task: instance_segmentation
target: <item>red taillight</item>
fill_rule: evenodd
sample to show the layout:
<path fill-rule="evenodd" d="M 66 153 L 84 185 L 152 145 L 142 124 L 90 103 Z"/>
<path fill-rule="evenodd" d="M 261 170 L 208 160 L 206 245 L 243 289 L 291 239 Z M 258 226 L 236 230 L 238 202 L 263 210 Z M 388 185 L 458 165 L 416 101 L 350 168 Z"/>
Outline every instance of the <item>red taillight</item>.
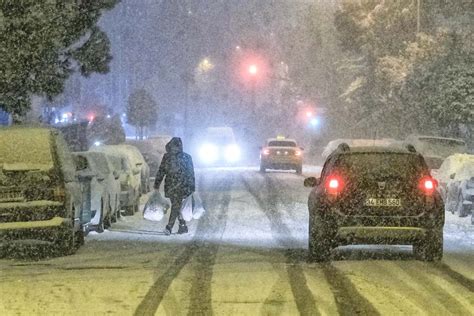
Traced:
<path fill-rule="evenodd" d="M 296 151 L 295 154 L 297 156 L 301 156 L 302 154 L 302 152 L 300 151 Z"/>
<path fill-rule="evenodd" d="M 427 194 L 432 194 L 434 191 L 437 185 L 437 181 L 434 179 L 430 177 L 425 177 L 423 178 L 422 178 L 419 185 L 421 190 Z"/>
<path fill-rule="evenodd" d="M 267 149 L 266 149 L 264 150 L 263 151 L 263 155 L 269 155 L 270 153 L 271 152 Z"/>
<path fill-rule="evenodd" d="M 330 194 L 336 194 L 340 193 L 343 187 L 343 183 L 341 179 L 338 177 L 332 176 L 327 179 L 326 186 L 327 192 Z"/>

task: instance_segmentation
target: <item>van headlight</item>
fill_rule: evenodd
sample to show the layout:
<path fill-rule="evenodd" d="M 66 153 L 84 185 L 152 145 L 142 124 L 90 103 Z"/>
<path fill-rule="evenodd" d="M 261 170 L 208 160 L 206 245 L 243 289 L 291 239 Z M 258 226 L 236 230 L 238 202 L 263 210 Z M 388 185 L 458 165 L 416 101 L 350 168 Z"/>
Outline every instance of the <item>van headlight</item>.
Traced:
<path fill-rule="evenodd" d="M 224 151 L 226 161 L 229 162 L 236 162 L 240 160 L 241 156 L 241 151 L 239 146 L 235 144 L 231 144 L 233 145 L 228 145 L 225 149 L 225 153 Z"/>
<path fill-rule="evenodd" d="M 201 161 L 205 163 L 212 163 L 218 160 L 219 156 L 219 152 L 217 146 L 216 146 L 212 144 L 205 144 L 203 145 L 202 145 L 199 151 L 199 156 Z"/>

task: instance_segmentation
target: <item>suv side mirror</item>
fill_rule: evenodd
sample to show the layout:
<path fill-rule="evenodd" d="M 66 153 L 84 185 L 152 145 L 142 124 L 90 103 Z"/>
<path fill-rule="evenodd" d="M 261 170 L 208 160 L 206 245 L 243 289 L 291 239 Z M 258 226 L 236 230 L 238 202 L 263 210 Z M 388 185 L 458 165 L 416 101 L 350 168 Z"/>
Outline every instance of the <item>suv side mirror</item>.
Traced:
<path fill-rule="evenodd" d="M 304 147 L 300 147 L 300 150 L 304 151 L 305 150 Z"/>
<path fill-rule="evenodd" d="M 452 180 L 455 178 L 456 173 L 452 173 L 454 174 L 451 174 L 449 178 Z"/>
<path fill-rule="evenodd" d="M 319 185 L 320 180 L 317 178 L 313 177 L 309 177 L 304 180 L 304 186 L 307 187 L 317 187 L 315 186 Z"/>

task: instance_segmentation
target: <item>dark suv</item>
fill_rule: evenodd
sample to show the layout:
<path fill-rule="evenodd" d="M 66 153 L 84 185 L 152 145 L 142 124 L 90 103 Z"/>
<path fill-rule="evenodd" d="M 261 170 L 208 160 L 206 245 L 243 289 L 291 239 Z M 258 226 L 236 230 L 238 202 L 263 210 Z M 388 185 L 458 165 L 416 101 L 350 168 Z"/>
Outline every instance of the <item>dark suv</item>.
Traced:
<path fill-rule="evenodd" d="M 428 261 L 441 259 L 443 251 L 444 206 L 436 187 L 437 183 L 431 176 L 423 157 L 411 145 L 406 148 L 378 147 L 363 147 L 351 148 L 346 144 L 342 144 L 326 160 L 320 178 L 306 178 L 305 186 L 314 187 L 309 198 L 309 247 L 310 259 L 316 261 L 324 261 L 329 259 L 331 249 L 340 245 L 357 244 L 412 244 L 415 256 L 419 259 Z"/>

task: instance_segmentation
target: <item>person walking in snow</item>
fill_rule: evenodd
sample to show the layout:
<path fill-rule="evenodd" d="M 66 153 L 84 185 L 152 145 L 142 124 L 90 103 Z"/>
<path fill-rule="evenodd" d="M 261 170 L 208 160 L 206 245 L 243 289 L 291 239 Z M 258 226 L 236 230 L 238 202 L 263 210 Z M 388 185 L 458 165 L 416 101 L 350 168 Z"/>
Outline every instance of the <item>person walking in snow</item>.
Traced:
<path fill-rule="evenodd" d="M 165 233 L 170 236 L 177 217 L 179 224 L 178 234 L 188 233 L 188 229 L 186 223 L 181 214 L 181 210 L 184 198 L 185 199 L 195 191 L 195 180 L 193 162 L 191 156 L 183 151 L 183 145 L 181 139 L 177 137 L 173 137 L 166 145 L 166 152 L 164 155 L 155 179 L 154 189 L 158 191 L 164 178 L 165 182 L 164 188 L 165 196 L 171 200 L 171 210 L 168 225 L 166 226 Z"/>

